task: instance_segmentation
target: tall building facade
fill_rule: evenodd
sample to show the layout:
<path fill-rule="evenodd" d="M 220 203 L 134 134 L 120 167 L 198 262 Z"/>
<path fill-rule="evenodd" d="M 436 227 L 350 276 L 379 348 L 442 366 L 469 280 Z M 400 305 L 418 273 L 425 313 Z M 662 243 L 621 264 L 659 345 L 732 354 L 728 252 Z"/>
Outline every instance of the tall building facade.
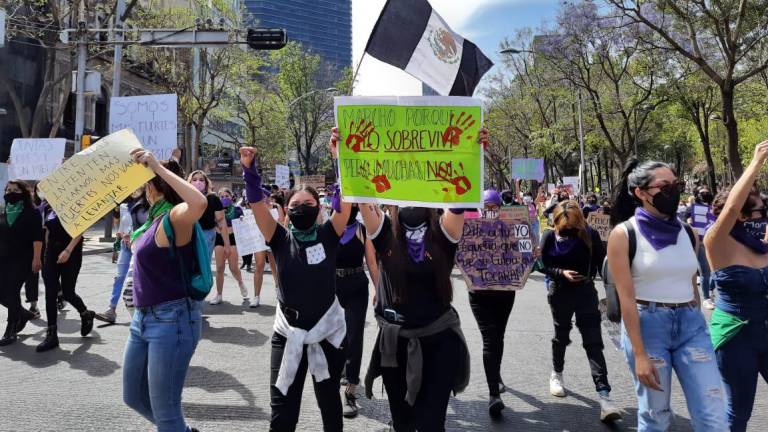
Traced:
<path fill-rule="evenodd" d="M 352 67 L 352 31 L 351 0 L 240 0 L 245 7 L 244 16 L 244 24 L 249 25 L 255 25 L 268 28 L 286 28 L 289 41 L 297 41 L 314 53 L 320 55 L 322 59 L 341 68 Z"/>

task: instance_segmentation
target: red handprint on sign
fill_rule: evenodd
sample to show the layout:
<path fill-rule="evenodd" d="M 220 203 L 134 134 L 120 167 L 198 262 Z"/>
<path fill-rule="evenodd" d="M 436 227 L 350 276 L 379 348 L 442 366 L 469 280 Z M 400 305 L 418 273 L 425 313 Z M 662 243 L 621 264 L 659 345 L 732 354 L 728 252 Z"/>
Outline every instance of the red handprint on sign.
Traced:
<path fill-rule="evenodd" d="M 449 143 L 453 146 L 458 146 L 463 132 L 475 124 L 472 114 L 465 117 L 466 113 L 462 111 L 454 123 L 454 113 L 451 114 L 448 126 L 443 134 L 443 144 Z"/>
<path fill-rule="evenodd" d="M 438 168 L 436 175 L 437 178 L 452 185 L 456 194 L 458 195 L 462 195 L 468 192 L 472 187 L 471 181 L 465 176 L 459 174 L 463 174 L 464 170 L 463 164 L 459 162 L 459 168 L 461 169 L 461 173 L 453 169 L 451 166 L 443 165 Z M 448 192 L 448 188 L 443 188 L 443 191 Z"/>
<path fill-rule="evenodd" d="M 356 126 L 354 122 L 350 122 L 350 133 L 345 142 L 345 145 L 354 152 L 358 152 L 361 151 L 361 147 L 366 141 L 370 135 L 375 129 L 372 122 L 368 121 L 367 124 L 365 119 L 361 119 Z"/>
<path fill-rule="evenodd" d="M 386 175 L 382 174 L 372 178 L 371 181 L 375 186 L 378 193 L 382 193 L 387 191 L 387 190 L 391 189 L 391 184 Z"/>

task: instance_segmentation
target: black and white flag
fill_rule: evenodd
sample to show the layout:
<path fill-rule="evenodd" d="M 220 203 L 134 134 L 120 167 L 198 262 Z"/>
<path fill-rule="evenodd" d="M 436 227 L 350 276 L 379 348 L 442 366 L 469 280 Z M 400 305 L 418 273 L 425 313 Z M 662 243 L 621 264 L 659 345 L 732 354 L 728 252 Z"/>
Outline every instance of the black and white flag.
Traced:
<path fill-rule="evenodd" d="M 366 52 L 375 58 L 404 70 L 411 75 L 425 83 L 442 95 L 459 96 L 472 96 L 475 89 L 481 78 L 493 65 L 475 44 L 452 31 L 443 19 L 433 9 L 427 0 L 388 0 L 373 30 L 366 47 Z"/>

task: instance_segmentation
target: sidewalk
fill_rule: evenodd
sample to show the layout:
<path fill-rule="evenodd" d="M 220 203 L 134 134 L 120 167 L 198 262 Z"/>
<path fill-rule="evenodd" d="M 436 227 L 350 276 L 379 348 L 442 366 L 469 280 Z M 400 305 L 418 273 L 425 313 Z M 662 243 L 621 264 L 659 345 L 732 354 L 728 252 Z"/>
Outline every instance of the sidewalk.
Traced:
<path fill-rule="evenodd" d="M 113 249 L 113 242 L 103 242 L 99 241 L 104 237 L 104 227 L 103 222 L 100 222 L 88 229 L 83 235 L 84 239 L 83 252 L 84 257 L 85 256 L 106 253 L 111 253 Z"/>

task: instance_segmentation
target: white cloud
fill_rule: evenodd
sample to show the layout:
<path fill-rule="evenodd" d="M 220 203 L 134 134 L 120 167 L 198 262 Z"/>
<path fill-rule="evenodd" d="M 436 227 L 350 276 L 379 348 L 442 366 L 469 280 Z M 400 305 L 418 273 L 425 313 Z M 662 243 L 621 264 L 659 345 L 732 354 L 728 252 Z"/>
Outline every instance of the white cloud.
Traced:
<path fill-rule="evenodd" d="M 421 95 L 421 82 L 399 69 L 366 55 L 363 60 L 357 78 L 357 83 L 354 90 L 355 95 L 373 96 L 386 95 Z M 356 67 L 363 53 L 369 36 L 375 24 L 386 1 L 382 0 L 352 0 L 353 53 L 353 67 Z M 493 4 L 514 0 L 431 0 L 430 4 L 445 20 L 454 31 L 462 33 L 474 14 L 483 8 Z"/>

